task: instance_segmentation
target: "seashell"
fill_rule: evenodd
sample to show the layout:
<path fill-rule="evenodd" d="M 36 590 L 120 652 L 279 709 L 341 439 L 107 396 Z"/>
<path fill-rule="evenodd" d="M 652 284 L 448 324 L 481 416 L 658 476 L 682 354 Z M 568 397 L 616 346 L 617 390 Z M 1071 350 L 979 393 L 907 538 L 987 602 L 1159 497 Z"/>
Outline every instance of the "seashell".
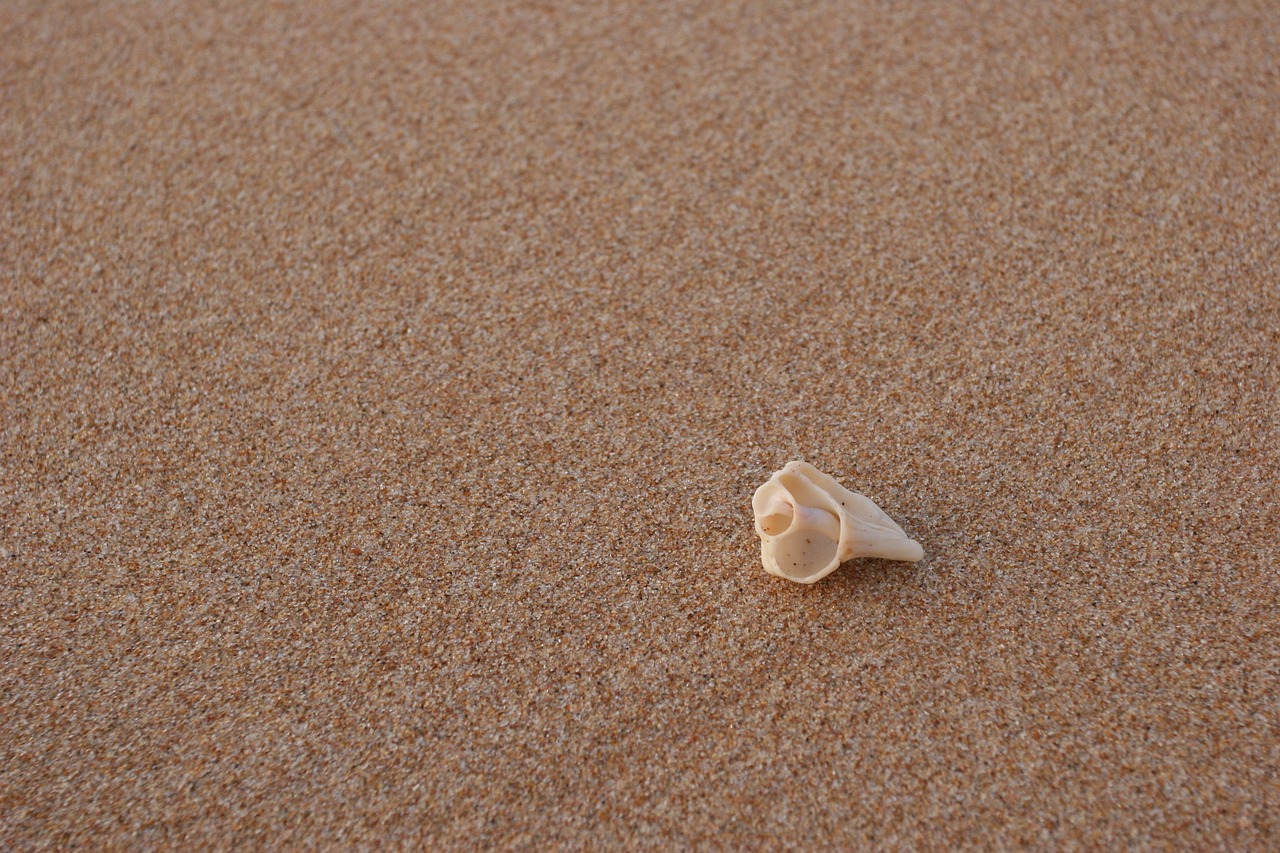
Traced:
<path fill-rule="evenodd" d="M 756 531 L 761 538 L 763 566 L 768 573 L 802 583 L 814 583 L 832 572 L 844 561 L 866 557 L 914 562 L 924 558 L 923 548 L 869 498 L 846 488 L 808 463 L 793 460 L 756 490 L 752 500 Z"/>

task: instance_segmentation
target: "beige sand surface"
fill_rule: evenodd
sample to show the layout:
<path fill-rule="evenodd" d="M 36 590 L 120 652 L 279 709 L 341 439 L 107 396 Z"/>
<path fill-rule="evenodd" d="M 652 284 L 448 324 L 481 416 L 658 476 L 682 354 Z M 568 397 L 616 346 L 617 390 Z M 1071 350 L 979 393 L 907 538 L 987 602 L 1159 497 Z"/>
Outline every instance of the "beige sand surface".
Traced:
<path fill-rule="evenodd" d="M 1280 830 L 1280 14 L 1268 2 L 581 2 L 190 3 L 5 0 L 0 18 L 0 848 L 340 846 L 378 842 L 446 848 L 731 848 L 979 847 L 1275 849 Z M 853 563 L 811 588 L 766 576 L 750 521 L 751 490 L 791 458 L 805 458 L 874 499 L 928 550 L 921 564 Z"/>

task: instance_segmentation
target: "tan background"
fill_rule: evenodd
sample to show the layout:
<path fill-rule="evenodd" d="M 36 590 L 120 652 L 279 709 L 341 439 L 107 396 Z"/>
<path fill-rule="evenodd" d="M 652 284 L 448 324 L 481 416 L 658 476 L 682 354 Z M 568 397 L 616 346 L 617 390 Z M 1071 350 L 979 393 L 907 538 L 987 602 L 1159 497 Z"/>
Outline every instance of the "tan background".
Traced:
<path fill-rule="evenodd" d="M 0 845 L 13 846 L 338 845 L 379 840 L 450 847 L 786 846 L 1274 847 L 1280 830 L 1280 511 L 1280 16 L 1270 3 L 384 3 L 80 3 L 10 0 L 0 4 Z M 802 457 L 872 496 L 928 550 L 921 564 L 853 563 L 811 588 L 764 575 L 748 511 L 752 489 L 789 459 Z"/>

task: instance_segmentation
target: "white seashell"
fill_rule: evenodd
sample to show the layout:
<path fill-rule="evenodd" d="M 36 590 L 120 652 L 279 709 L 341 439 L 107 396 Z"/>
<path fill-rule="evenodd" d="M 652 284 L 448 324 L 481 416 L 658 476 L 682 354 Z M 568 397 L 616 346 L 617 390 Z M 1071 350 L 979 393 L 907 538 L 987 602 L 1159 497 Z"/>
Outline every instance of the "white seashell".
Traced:
<path fill-rule="evenodd" d="M 923 548 L 869 498 L 846 488 L 808 463 L 796 461 L 787 464 L 756 491 L 752 500 L 756 531 L 762 540 L 762 561 L 767 572 L 796 582 L 813 583 L 823 578 L 847 560 L 866 557 L 914 562 L 924 558 Z"/>

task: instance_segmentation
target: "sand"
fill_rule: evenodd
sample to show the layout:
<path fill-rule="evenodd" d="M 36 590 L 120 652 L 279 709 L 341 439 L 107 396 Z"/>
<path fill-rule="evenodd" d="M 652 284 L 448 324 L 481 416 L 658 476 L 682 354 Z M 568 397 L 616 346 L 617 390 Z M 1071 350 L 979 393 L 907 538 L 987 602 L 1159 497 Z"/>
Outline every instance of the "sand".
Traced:
<path fill-rule="evenodd" d="M 88 3 L 9 0 L 0 17 L 0 848 L 400 847 L 441 849 L 1275 848 L 1280 830 L 1280 141 L 1280 20 L 1270 2 L 748 3 Z M 801 457 L 874 499 L 927 549 L 922 563 L 853 562 L 811 587 L 763 573 L 749 497 L 774 469 Z"/>

